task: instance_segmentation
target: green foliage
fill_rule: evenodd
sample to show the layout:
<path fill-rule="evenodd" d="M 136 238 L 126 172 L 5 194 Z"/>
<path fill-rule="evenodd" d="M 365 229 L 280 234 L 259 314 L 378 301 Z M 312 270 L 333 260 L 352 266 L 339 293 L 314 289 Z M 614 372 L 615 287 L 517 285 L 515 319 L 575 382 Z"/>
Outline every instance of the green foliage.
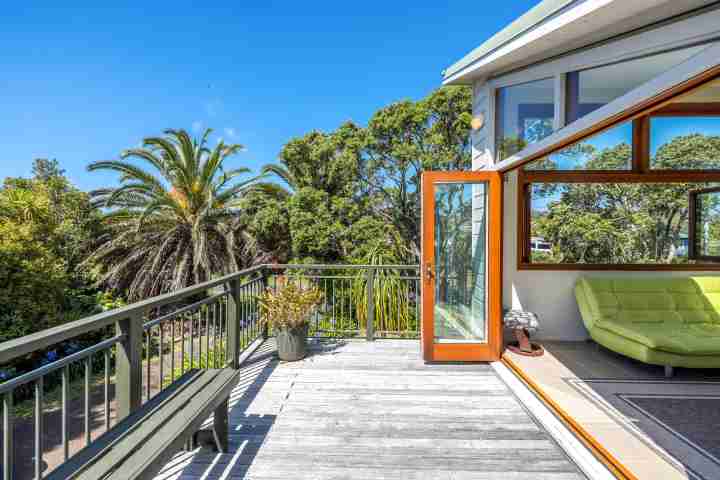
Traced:
<path fill-rule="evenodd" d="M 205 351 L 196 355 L 191 359 L 188 355 L 183 359 L 182 365 L 176 366 L 172 372 L 165 373 L 162 382 L 163 389 L 168 386 L 176 379 L 180 377 L 186 372 L 192 369 L 222 368 L 228 362 L 227 355 L 226 345 L 224 341 L 212 345 L 209 351 Z M 240 349 L 242 350 L 251 342 L 243 337 L 241 341 Z M 199 343 L 204 341 L 202 336 L 198 338 Z M 163 355 L 168 354 L 165 351 Z"/>
<path fill-rule="evenodd" d="M 367 129 L 365 154 L 368 163 L 362 170 L 366 187 L 374 202 L 373 209 L 377 216 L 393 226 L 406 242 L 408 251 L 407 261 L 414 263 L 420 257 L 420 176 L 423 170 L 465 170 L 470 168 L 471 164 L 469 131 L 471 118 L 471 90 L 466 87 L 446 87 L 434 91 L 426 98 L 418 102 L 404 101 L 395 103 L 381 109 L 372 116 Z"/>
<path fill-rule="evenodd" d="M 69 319 L 96 311 L 97 304 L 94 290 L 84 292 L 91 280 L 90 272 L 79 267 L 80 262 L 90 249 L 95 238 L 101 231 L 100 217 L 90 203 L 88 195 L 74 188 L 64 176 L 56 161 L 38 159 L 33 168 L 36 176 L 30 179 L 8 178 L 0 190 L 0 342 L 57 325 Z"/>
<path fill-rule="evenodd" d="M 266 166 L 264 171 L 275 174 L 287 187 L 284 195 L 276 195 L 258 210 L 259 215 L 248 220 L 249 228 L 265 239 L 272 238 L 290 246 L 286 253 L 275 252 L 275 258 L 324 263 L 360 262 L 379 245 L 397 244 L 396 239 L 402 239 L 400 248 L 393 249 L 399 263 L 415 263 L 419 254 L 420 196 L 420 175 L 422 171 L 436 169 L 466 169 L 470 167 L 469 127 L 471 118 L 471 92 L 467 87 L 449 87 L 436 90 L 420 102 L 403 101 L 392 104 L 376 112 L 365 129 L 348 122 L 328 133 L 314 131 L 288 142 L 279 156 L 281 164 Z M 270 220 L 277 222 L 278 228 L 273 230 Z"/>
<path fill-rule="evenodd" d="M 250 171 L 246 168 L 223 169 L 224 161 L 243 149 L 240 144 L 227 145 L 221 141 L 211 150 L 207 144 L 210 129 L 199 139 L 192 139 L 185 130 L 167 130 L 164 137 L 150 137 L 143 140 L 143 147 L 122 152 L 120 160 L 94 162 L 87 168 L 91 171 L 108 170 L 120 174 L 120 186 L 93 192 L 93 199 L 107 210 L 104 217 L 109 232 L 101 238 L 99 246 L 88 260 L 98 265 L 101 283 L 116 291 L 125 293 L 129 299 L 135 300 L 167 292 L 210 279 L 215 275 L 230 273 L 265 257 L 240 222 L 237 209 L 242 195 L 260 187 L 257 176 L 243 181 L 237 180 Z"/>
<path fill-rule="evenodd" d="M 552 255 L 542 259 L 533 254 L 533 261 L 547 261 L 555 263 L 607 263 L 616 264 L 639 263 L 665 263 L 688 262 L 687 257 L 678 255 L 682 236 L 687 234 L 688 222 L 688 192 L 693 189 L 702 188 L 708 184 L 611 184 L 569 184 L 537 185 L 533 191 L 533 199 L 549 199 L 546 212 L 533 215 L 532 235 L 542 237 L 553 245 Z M 656 168 L 707 168 L 720 157 L 720 136 L 689 135 L 675 138 L 658 149 L 652 165 Z M 588 145 L 583 146 L 589 169 L 616 169 L 626 164 L 631 155 L 631 145 L 621 144 L 613 147 L 597 150 Z"/>
<path fill-rule="evenodd" d="M 239 227 L 244 229 L 248 237 L 254 239 L 258 251 L 266 252 L 266 257 L 270 262 L 279 263 L 287 263 L 290 259 L 290 253 L 292 248 L 290 230 L 289 197 L 287 192 L 250 191 L 238 202 L 238 210 L 242 212 L 238 220 Z"/>
<path fill-rule="evenodd" d="M 401 278 L 404 273 L 396 269 L 379 268 L 375 270 L 372 282 L 374 305 L 374 329 L 381 334 L 388 332 L 399 334 L 403 332 L 411 336 L 416 335 L 418 322 L 415 310 L 410 305 L 410 282 Z M 366 325 L 368 312 L 368 279 L 366 271 L 358 271 L 353 282 L 351 294 L 359 324 Z M 363 259 L 365 264 L 379 266 L 397 264 L 397 260 L 392 251 L 382 246 L 377 246 Z"/>

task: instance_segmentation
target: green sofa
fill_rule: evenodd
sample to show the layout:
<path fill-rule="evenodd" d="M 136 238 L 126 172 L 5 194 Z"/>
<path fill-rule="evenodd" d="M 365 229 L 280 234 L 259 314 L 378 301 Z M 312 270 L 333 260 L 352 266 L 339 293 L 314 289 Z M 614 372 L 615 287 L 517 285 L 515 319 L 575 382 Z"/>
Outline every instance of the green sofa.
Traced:
<path fill-rule="evenodd" d="M 666 366 L 666 375 L 672 375 L 672 367 L 703 368 L 720 368 L 720 277 L 703 277 L 667 278 L 627 278 L 583 277 L 578 280 L 574 291 L 583 321 L 592 339 L 611 350 L 645 363 Z"/>

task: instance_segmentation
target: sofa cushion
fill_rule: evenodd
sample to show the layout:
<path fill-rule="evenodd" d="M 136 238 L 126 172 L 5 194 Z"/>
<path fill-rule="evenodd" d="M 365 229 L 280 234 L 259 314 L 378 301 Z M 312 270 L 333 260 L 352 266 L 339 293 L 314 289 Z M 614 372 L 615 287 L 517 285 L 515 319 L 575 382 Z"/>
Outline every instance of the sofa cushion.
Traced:
<path fill-rule="evenodd" d="M 654 324 L 650 325 L 639 323 L 630 324 L 607 320 L 602 320 L 597 323 L 598 327 L 642 344 L 650 348 L 671 353 L 689 355 L 720 355 L 720 324 L 693 324 L 689 325 L 675 324 Z"/>
<path fill-rule="evenodd" d="M 610 278 L 584 277 L 578 282 L 578 297 L 583 297 L 592 316 L 592 319 L 583 319 L 590 325 L 599 318 L 608 317 L 621 321 L 652 323 L 675 322 L 691 324 L 720 323 L 720 277 L 648 278 L 637 277 L 617 279 Z"/>
<path fill-rule="evenodd" d="M 645 310 L 620 310 L 612 317 L 607 316 L 604 318 L 610 318 L 614 321 L 625 324 L 682 324 L 682 318 L 679 312 L 668 309 L 660 309 L 650 308 Z"/>
<path fill-rule="evenodd" d="M 620 310 L 628 311 L 645 311 L 649 310 L 660 311 L 675 311 L 675 305 L 672 298 L 666 291 L 656 292 L 636 292 L 616 291 L 615 295 L 618 301 Z"/>

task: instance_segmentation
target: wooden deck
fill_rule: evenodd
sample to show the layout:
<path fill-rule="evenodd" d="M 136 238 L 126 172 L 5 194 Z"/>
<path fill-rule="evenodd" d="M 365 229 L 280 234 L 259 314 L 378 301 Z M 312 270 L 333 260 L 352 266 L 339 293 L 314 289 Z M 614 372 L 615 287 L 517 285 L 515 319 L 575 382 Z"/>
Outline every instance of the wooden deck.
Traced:
<path fill-rule="evenodd" d="M 231 399 L 231 453 L 218 454 L 206 449 L 180 454 L 164 468 L 158 479 L 240 479 L 263 480 L 347 479 L 520 480 L 560 480 L 585 478 L 552 439 L 529 415 L 489 365 L 425 365 L 420 359 L 418 341 L 353 341 L 314 346 L 312 355 L 301 362 L 280 363 L 275 359 L 273 341 L 268 341 L 257 350 L 244 366 L 242 379 Z"/>

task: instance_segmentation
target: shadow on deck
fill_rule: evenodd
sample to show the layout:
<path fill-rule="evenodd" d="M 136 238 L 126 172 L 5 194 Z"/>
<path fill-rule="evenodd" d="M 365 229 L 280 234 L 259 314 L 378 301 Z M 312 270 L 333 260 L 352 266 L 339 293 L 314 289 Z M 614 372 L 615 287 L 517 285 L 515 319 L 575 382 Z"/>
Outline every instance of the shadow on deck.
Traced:
<path fill-rule="evenodd" d="M 310 356 L 301 362 L 281 363 L 276 360 L 273 341 L 266 342 L 245 363 L 241 380 L 230 400 L 231 450 L 228 454 L 217 454 L 206 448 L 179 454 L 166 466 L 156 479 L 261 479 L 416 479 L 451 480 L 500 478 L 507 480 L 531 478 L 549 480 L 585 478 L 553 440 L 530 416 L 488 364 L 426 365 L 420 360 L 419 341 L 387 341 L 371 342 L 356 341 L 314 344 Z"/>

